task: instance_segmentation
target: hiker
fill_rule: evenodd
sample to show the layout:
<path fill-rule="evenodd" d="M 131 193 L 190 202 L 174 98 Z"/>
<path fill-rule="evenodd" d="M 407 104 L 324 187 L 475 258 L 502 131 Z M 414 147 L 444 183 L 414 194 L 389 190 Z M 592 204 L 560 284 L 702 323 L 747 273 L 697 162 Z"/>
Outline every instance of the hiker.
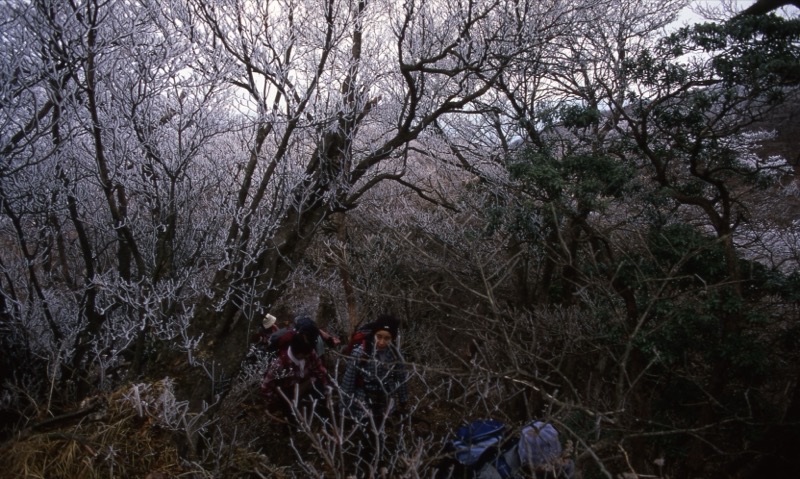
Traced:
<path fill-rule="evenodd" d="M 264 317 L 261 324 L 258 329 L 253 338 L 256 348 L 262 351 L 267 351 L 270 339 L 273 334 L 279 330 L 277 324 L 277 319 L 274 315 L 267 313 Z"/>
<path fill-rule="evenodd" d="M 389 407 L 394 399 L 397 412 L 405 413 L 408 397 L 406 373 L 401 353 L 394 343 L 398 334 L 399 320 L 392 315 L 381 315 L 375 323 L 371 334 L 361 343 L 355 346 L 347 362 L 344 376 L 341 385 L 343 406 L 355 417 L 362 418 L 368 410 L 374 419 L 383 418 L 390 412 Z"/>
<path fill-rule="evenodd" d="M 275 330 L 268 339 L 267 344 L 266 351 L 275 353 L 284 347 L 295 333 L 299 333 L 306 336 L 314 347 L 317 354 L 321 359 L 325 351 L 325 347 L 333 348 L 338 347 L 341 342 L 339 338 L 319 328 L 311 317 L 302 313 L 296 317 L 290 327 Z"/>
<path fill-rule="evenodd" d="M 293 327 L 297 330 L 302 331 L 314 331 L 315 337 L 314 345 L 318 356 L 322 357 L 326 347 L 331 348 L 335 348 L 339 346 L 341 342 L 338 337 L 318 327 L 312 318 L 306 315 L 301 315 L 296 318 L 295 319 Z"/>
<path fill-rule="evenodd" d="M 316 338 L 311 338 L 306 334 L 294 332 L 288 340 L 287 346 L 279 349 L 276 356 L 270 363 L 265 374 L 261 389 L 262 395 L 266 398 L 268 410 L 274 413 L 281 413 L 285 414 L 291 411 L 289 401 L 309 402 L 313 403 L 328 393 L 328 383 L 327 371 L 314 349 Z"/>
<path fill-rule="evenodd" d="M 250 365 L 259 365 L 268 359 L 270 352 L 270 341 L 273 334 L 279 330 L 277 324 L 277 319 L 274 315 L 267 313 L 259 324 L 258 329 L 251 337 L 251 344 L 245 359 L 245 364 Z"/>

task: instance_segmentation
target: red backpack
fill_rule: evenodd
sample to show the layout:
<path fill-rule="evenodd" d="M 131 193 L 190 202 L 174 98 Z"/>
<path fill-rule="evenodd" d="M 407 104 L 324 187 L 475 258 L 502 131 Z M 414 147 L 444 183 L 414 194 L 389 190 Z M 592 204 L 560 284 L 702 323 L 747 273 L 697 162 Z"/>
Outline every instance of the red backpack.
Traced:
<path fill-rule="evenodd" d="M 361 326 L 354 332 L 349 341 L 342 350 L 342 354 L 346 356 L 350 356 L 355 347 L 360 345 L 363 350 L 367 351 L 367 349 L 371 343 L 374 335 L 377 322 L 371 322 Z"/>

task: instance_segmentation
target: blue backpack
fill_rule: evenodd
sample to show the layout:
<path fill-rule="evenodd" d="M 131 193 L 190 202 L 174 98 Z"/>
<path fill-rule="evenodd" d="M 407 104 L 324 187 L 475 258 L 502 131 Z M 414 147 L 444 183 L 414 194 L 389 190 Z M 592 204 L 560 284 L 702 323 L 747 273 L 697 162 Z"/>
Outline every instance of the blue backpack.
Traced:
<path fill-rule="evenodd" d="M 502 479 L 510 476 L 512 472 L 503 455 L 507 440 L 508 428 L 503 422 L 489 419 L 473 421 L 458 428 L 455 433 L 455 438 L 450 442 L 450 446 L 453 450 L 456 462 L 467 469 L 476 472 L 489 463 L 499 474 Z"/>

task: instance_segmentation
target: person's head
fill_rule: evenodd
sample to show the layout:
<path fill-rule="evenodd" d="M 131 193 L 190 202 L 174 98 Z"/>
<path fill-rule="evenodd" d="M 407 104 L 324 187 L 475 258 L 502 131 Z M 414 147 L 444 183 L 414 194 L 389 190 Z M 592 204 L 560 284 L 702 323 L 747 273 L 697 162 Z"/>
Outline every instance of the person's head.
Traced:
<path fill-rule="evenodd" d="M 300 335 L 304 336 L 310 344 L 316 344 L 319 334 L 319 330 L 312 318 L 306 315 L 299 315 L 294 320 L 293 329 Z"/>
<path fill-rule="evenodd" d="M 277 318 L 273 315 L 268 313 L 264 317 L 262 323 L 264 329 L 270 329 L 276 324 Z"/>
<path fill-rule="evenodd" d="M 301 334 L 295 334 L 291 337 L 290 344 L 291 352 L 294 357 L 298 359 L 304 359 L 312 353 L 313 349 L 313 343 L 310 342 L 307 337 Z"/>
<path fill-rule="evenodd" d="M 375 348 L 379 350 L 385 349 L 391 345 L 392 341 L 396 339 L 398 332 L 399 321 L 396 317 L 386 314 L 381 314 L 378 318 L 375 324 L 374 333 Z"/>

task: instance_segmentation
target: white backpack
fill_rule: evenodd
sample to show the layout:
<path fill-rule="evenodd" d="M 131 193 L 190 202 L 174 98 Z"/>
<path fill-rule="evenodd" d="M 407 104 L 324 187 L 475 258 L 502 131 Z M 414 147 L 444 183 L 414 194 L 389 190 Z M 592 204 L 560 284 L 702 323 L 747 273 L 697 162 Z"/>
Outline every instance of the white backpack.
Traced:
<path fill-rule="evenodd" d="M 551 424 L 540 421 L 536 421 L 522 429 L 519 444 L 518 451 L 520 462 L 532 470 L 539 468 L 544 468 L 556 464 L 561 457 L 562 449 L 557 430 Z"/>

